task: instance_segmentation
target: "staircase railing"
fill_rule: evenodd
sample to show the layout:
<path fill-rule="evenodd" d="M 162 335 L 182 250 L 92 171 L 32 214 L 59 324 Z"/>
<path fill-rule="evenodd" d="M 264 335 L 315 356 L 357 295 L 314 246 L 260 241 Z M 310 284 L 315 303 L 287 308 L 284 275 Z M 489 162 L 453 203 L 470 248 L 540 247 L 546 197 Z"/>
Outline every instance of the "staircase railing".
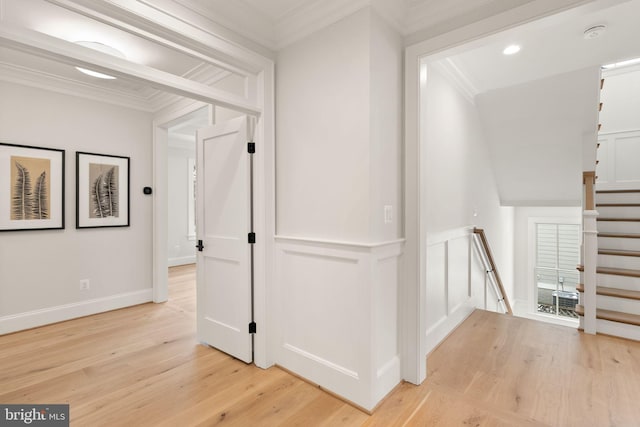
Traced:
<path fill-rule="evenodd" d="M 490 282 L 498 299 L 498 305 L 502 304 L 504 308 L 505 313 L 512 315 L 513 314 L 512 309 L 510 304 L 497 268 L 495 262 L 494 258 L 487 239 L 484 230 L 479 228 L 474 228 L 474 240 L 476 248 L 477 249 Z"/>

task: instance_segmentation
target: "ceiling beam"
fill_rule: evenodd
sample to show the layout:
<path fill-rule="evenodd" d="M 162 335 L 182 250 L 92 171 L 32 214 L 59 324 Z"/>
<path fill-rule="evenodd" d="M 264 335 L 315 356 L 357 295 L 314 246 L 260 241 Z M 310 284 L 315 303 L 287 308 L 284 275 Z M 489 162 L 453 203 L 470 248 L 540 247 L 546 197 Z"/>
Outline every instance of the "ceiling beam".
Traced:
<path fill-rule="evenodd" d="M 138 64 L 100 52 L 60 39 L 30 30 L 7 25 L 2 25 L 0 29 L 0 45 L 41 57 L 76 66 L 87 68 L 116 77 L 127 79 L 150 86 L 156 89 L 227 108 L 258 116 L 262 113 L 261 108 L 242 97 L 175 75 L 143 65 Z"/>

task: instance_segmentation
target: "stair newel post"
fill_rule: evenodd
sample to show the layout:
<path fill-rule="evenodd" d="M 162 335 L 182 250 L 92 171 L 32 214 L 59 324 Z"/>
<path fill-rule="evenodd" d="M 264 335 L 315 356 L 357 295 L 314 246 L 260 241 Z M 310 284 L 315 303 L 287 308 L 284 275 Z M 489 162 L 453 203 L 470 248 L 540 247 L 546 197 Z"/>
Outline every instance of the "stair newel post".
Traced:
<path fill-rule="evenodd" d="M 598 213 L 595 209 L 595 183 L 596 177 L 594 171 L 586 171 L 583 173 L 584 195 L 583 222 L 582 263 L 584 267 L 583 276 L 583 282 L 584 288 L 582 304 L 584 308 L 583 324 L 581 325 L 585 333 L 596 334 L 596 287 L 597 275 L 596 271 L 597 265 L 598 248 L 597 237 L 597 219 Z"/>
<path fill-rule="evenodd" d="M 582 304 L 584 308 L 584 315 L 583 319 L 584 323 L 582 326 L 585 333 L 596 334 L 596 286 L 597 276 L 596 271 L 598 251 L 597 236 L 597 220 L 598 212 L 594 210 L 585 210 L 583 213 L 583 262 L 584 269 L 583 274 L 583 280 L 584 288 Z"/>

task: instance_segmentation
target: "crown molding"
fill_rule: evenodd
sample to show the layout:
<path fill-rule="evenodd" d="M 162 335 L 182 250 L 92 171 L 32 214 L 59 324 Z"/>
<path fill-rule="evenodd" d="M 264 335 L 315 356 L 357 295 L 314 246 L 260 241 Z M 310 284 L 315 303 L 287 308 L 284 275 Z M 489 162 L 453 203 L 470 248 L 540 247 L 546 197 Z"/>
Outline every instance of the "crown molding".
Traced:
<path fill-rule="evenodd" d="M 254 73 L 262 69 L 266 62 L 272 62 L 276 54 L 260 43 L 241 37 L 237 31 L 228 29 L 173 0 L 103 0 L 99 2 L 92 0 L 45 0 L 48 2 L 129 33 L 177 50 L 215 65 L 240 74 Z"/>
<path fill-rule="evenodd" d="M 242 1 L 235 1 L 218 2 L 211 8 L 204 7 L 192 1 L 186 0 L 163 0 L 159 1 L 153 0 L 154 5 L 160 3 L 165 13 L 170 12 L 175 16 L 179 15 L 178 10 L 170 10 L 170 3 L 174 3 L 200 17 L 205 19 L 214 26 L 215 33 L 220 35 L 231 41 L 241 44 L 258 51 L 264 50 L 255 48 L 257 42 L 262 48 L 266 47 L 270 52 L 259 52 L 272 57 L 277 44 L 275 38 L 273 22 Z M 149 0 L 136 0 L 149 5 Z"/>
<path fill-rule="evenodd" d="M 134 95 L 128 92 L 103 87 L 51 74 L 41 71 L 17 65 L 4 62 L 0 62 L 0 80 L 8 82 L 42 89 L 59 93 L 107 103 L 146 112 L 153 112 L 153 109 L 146 97 Z"/>
<path fill-rule="evenodd" d="M 275 22 L 276 45 L 277 49 L 281 49 L 356 12 L 364 7 L 369 6 L 371 2 L 370 0 L 324 0 L 305 3 L 298 7 L 291 10 Z"/>
<path fill-rule="evenodd" d="M 479 93 L 479 91 L 455 63 L 451 58 L 446 58 L 433 63 L 432 66 L 442 73 L 443 77 L 453 85 L 470 103 L 475 104 L 475 98 Z"/>

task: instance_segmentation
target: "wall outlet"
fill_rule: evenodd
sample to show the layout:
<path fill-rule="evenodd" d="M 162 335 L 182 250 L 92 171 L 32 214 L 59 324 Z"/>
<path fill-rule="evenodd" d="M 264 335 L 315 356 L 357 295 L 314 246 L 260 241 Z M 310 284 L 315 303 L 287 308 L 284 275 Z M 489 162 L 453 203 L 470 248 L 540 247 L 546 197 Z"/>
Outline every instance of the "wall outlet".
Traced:
<path fill-rule="evenodd" d="M 89 279 L 83 279 L 79 281 L 80 285 L 80 290 L 82 291 L 86 291 L 90 289 L 90 283 Z"/>
<path fill-rule="evenodd" d="M 384 208 L 384 222 L 385 224 L 389 224 L 393 222 L 393 206 L 391 205 L 385 205 Z"/>

